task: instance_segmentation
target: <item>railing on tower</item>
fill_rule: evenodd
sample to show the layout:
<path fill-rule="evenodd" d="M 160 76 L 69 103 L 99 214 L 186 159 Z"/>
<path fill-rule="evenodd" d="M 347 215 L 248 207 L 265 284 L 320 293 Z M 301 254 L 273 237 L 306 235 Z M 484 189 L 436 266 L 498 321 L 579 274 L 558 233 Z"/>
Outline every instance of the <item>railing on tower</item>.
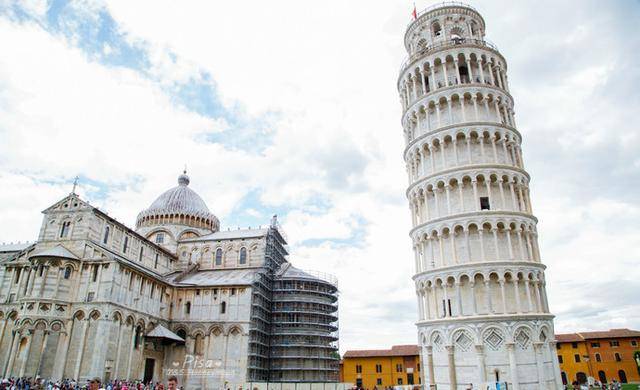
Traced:
<path fill-rule="evenodd" d="M 465 44 L 472 44 L 481 46 L 485 46 L 493 50 L 498 51 L 498 49 L 496 45 L 487 40 L 474 39 L 468 38 L 456 38 L 446 41 L 440 42 L 430 45 L 418 50 L 410 55 L 406 56 L 400 67 L 400 74 L 404 71 L 407 65 L 415 60 L 431 51 L 438 49 L 443 48 Z"/>
<path fill-rule="evenodd" d="M 449 2 L 445 1 L 445 2 L 438 3 L 430 6 L 418 12 L 417 11 L 416 19 L 419 19 L 421 15 L 423 15 L 435 9 L 450 6 L 458 6 L 467 8 L 479 13 L 475 8 L 467 4 L 462 2 L 450 1 Z M 415 21 L 413 20 L 408 23 L 407 27 L 411 25 Z"/>

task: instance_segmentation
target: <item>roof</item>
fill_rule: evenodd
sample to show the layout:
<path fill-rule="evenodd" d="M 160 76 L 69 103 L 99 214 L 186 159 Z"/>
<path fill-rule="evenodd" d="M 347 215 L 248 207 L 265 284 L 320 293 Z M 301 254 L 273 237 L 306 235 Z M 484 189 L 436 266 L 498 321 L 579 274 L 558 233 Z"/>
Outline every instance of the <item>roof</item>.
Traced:
<path fill-rule="evenodd" d="M 216 216 L 212 214 L 203 199 L 194 191 L 188 187 L 190 180 L 185 171 L 178 179 L 178 186 L 171 188 L 163 193 L 153 202 L 149 208 L 141 212 L 138 216 L 138 222 L 142 218 L 148 216 L 172 215 L 173 214 L 184 215 L 205 218 L 214 221 L 218 221 Z"/>
<path fill-rule="evenodd" d="M 0 252 L 17 252 L 25 249 L 34 243 L 22 243 L 18 242 L 20 243 L 0 244 Z"/>
<path fill-rule="evenodd" d="M 182 240 L 180 241 L 184 242 L 209 241 L 215 240 L 232 239 L 254 238 L 266 236 L 269 230 L 268 228 L 258 228 L 256 229 L 245 229 L 235 230 L 219 231 L 206 235 L 199 237 Z"/>
<path fill-rule="evenodd" d="M 577 334 L 575 333 L 570 333 L 568 334 L 556 334 L 555 337 L 558 343 L 559 342 L 566 342 L 564 343 L 573 342 L 579 342 L 584 340 Z"/>
<path fill-rule="evenodd" d="M 225 270 L 204 270 L 195 272 L 185 277 L 178 281 L 175 279 L 182 274 L 180 272 L 170 276 L 168 278 L 178 286 L 223 286 L 244 285 L 248 285 L 252 284 L 254 280 L 254 276 L 260 269 L 251 268 L 249 269 Z"/>
<path fill-rule="evenodd" d="M 611 329 L 607 331 L 596 331 L 582 332 L 566 334 L 556 334 L 556 340 L 559 342 L 578 342 L 591 339 L 619 338 L 640 337 L 640 331 L 632 330 L 625 328 L 619 328 L 615 329 Z"/>
<path fill-rule="evenodd" d="M 61 245 L 56 246 L 31 255 L 30 257 L 52 257 L 67 258 L 72 259 L 79 260 L 79 258 L 67 249 Z"/>
<path fill-rule="evenodd" d="M 150 337 L 163 338 L 171 340 L 185 342 L 185 340 L 171 331 L 159 324 L 151 331 L 144 337 Z"/>
<path fill-rule="evenodd" d="M 389 349 L 365 350 L 350 350 L 346 351 L 343 357 L 346 358 L 369 357 L 378 357 L 401 356 L 414 356 L 419 355 L 420 350 L 418 345 L 396 345 Z"/>

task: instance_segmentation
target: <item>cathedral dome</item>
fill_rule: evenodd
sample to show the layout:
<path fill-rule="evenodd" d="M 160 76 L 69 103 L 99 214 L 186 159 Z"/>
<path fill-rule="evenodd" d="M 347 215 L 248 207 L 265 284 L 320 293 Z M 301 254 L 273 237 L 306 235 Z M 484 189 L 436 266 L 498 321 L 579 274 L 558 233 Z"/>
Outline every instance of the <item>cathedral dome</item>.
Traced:
<path fill-rule="evenodd" d="M 143 211 L 138 215 L 136 223 L 137 227 L 145 227 L 163 224 L 177 224 L 208 229 L 216 232 L 219 228 L 219 222 L 217 218 L 209 209 L 201 197 L 194 191 L 188 187 L 190 183 L 190 179 L 185 170 L 178 178 L 178 186 L 172 188 L 166 191 L 162 194 L 153 202 L 149 208 Z"/>

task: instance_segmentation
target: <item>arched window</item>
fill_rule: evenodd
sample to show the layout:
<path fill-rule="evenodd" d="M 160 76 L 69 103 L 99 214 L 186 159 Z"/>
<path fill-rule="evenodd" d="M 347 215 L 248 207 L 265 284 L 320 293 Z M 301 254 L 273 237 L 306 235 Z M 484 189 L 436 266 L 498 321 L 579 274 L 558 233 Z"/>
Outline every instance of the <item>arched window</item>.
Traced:
<path fill-rule="evenodd" d="M 596 353 L 595 356 L 596 362 L 601 362 L 601 355 L 598 353 Z"/>
<path fill-rule="evenodd" d="M 246 264 L 246 260 L 247 254 L 246 248 L 242 247 L 240 250 L 240 253 L 239 264 Z"/>
<path fill-rule="evenodd" d="M 476 35 L 477 31 L 477 27 L 475 21 L 471 21 L 470 25 L 471 31 L 471 35 L 474 36 Z"/>
<path fill-rule="evenodd" d="M 225 314 L 226 312 L 226 302 L 221 302 L 220 311 L 221 314 Z"/>
<path fill-rule="evenodd" d="M 437 21 L 432 24 L 432 31 L 434 36 L 437 37 L 441 35 L 442 30 L 440 25 Z"/>
<path fill-rule="evenodd" d="M 134 346 L 135 349 L 138 349 L 140 346 L 141 339 L 141 335 L 142 331 L 140 326 L 137 326 L 135 331 Z"/>
<path fill-rule="evenodd" d="M 457 27 L 452 28 L 450 32 L 450 36 L 452 41 L 457 44 L 462 43 L 463 41 L 463 31 L 460 27 L 456 26 Z"/>
<path fill-rule="evenodd" d="M 191 302 L 187 301 L 189 302 L 186 302 L 185 307 L 185 312 L 188 316 L 190 314 L 191 310 Z"/>
<path fill-rule="evenodd" d="M 177 335 L 183 339 L 186 340 L 186 331 L 183 329 L 181 329 L 177 331 L 176 334 Z"/>
<path fill-rule="evenodd" d="M 215 259 L 215 265 L 221 265 L 222 263 L 222 250 L 223 249 L 219 248 L 216 250 Z"/>
<path fill-rule="evenodd" d="M 103 240 L 103 244 L 107 244 L 108 242 L 110 231 L 110 227 L 106 225 Z"/>
<path fill-rule="evenodd" d="M 606 375 L 604 371 L 600 370 L 598 373 L 599 381 L 604 384 L 608 382 L 607 381 Z"/>
<path fill-rule="evenodd" d="M 71 275 L 72 271 L 72 267 L 71 266 L 67 266 L 64 271 L 64 279 L 69 279 Z"/>
<path fill-rule="evenodd" d="M 65 238 L 68 236 L 70 227 L 70 221 L 65 221 L 67 222 L 63 222 L 60 233 L 60 238 Z"/>
<path fill-rule="evenodd" d="M 194 355 L 202 355 L 204 348 L 204 340 L 202 335 L 198 334 L 195 339 L 194 348 Z"/>
<path fill-rule="evenodd" d="M 626 374 L 624 370 L 620 370 L 618 371 L 619 381 L 622 383 L 627 383 L 627 379 Z"/>

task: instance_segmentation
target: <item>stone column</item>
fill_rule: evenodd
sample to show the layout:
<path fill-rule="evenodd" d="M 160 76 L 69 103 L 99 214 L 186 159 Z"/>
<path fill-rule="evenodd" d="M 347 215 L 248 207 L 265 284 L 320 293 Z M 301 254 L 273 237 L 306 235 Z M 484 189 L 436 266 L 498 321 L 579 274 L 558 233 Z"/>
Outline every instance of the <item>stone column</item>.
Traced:
<path fill-rule="evenodd" d="M 482 226 L 480 226 L 478 230 L 479 238 L 481 253 L 481 258 L 482 262 L 486 262 L 486 258 L 484 245 L 483 232 L 484 230 Z"/>
<path fill-rule="evenodd" d="M 27 330 L 27 343 L 25 349 L 26 349 L 23 361 L 22 360 L 18 376 L 21 377 L 25 376 L 25 372 L 27 364 L 30 360 L 29 357 L 31 349 L 33 335 L 33 331 L 31 330 Z"/>
<path fill-rule="evenodd" d="M 13 331 L 13 337 L 11 345 L 6 363 L 4 370 L 4 377 L 10 377 L 11 375 L 17 352 L 18 344 L 21 338 L 21 333 L 18 331 Z"/>
<path fill-rule="evenodd" d="M 458 281 L 455 282 L 456 292 L 457 306 L 458 312 L 458 316 L 462 316 L 463 314 L 462 300 L 461 289 L 461 283 Z"/>
<path fill-rule="evenodd" d="M 519 390 L 519 382 L 517 369 L 517 365 L 515 351 L 515 343 L 506 343 L 506 347 L 508 352 L 509 359 L 510 373 L 510 378 L 512 382 L 512 390 Z"/>
<path fill-rule="evenodd" d="M 500 287 L 501 291 L 502 305 L 503 310 L 502 314 L 507 314 L 506 294 L 505 291 L 505 280 L 501 277 L 499 280 Z"/>
<path fill-rule="evenodd" d="M 427 77 L 423 69 L 420 69 L 420 72 L 423 89 L 423 94 L 426 94 L 427 92 L 426 82 L 425 78 Z"/>
<path fill-rule="evenodd" d="M 475 345 L 476 351 L 478 370 L 479 379 L 478 382 L 479 384 L 483 383 L 487 381 L 486 367 L 485 363 L 485 359 L 484 346 L 482 345 Z"/>
<path fill-rule="evenodd" d="M 450 345 L 446 345 L 448 360 L 448 371 L 449 377 L 450 389 L 457 389 L 457 384 L 455 364 L 454 353 L 454 346 Z"/>
<path fill-rule="evenodd" d="M 484 280 L 485 290 L 485 299 L 487 307 L 488 313 L 489 314 L 493 313 L 493 311 L 491 295 L 490 280 Z"/>
<path fill-rule="evenodd" d="M 66 322 L 65 331 L 60 333 L 60 340 L 62 344 L 59 341 L 59 347 L 56 352 L 56 354 L 53 372 L 53 379 L 58 380 L 62 379 L 64 376 L 64 371 L 67 361 L 68 354 L 68 350 L 73 330 L 74 318 Z"/>
<path fill-rule="evenodd" d="M 100 290 L 102 275 L 102 264 L 96 264 L 97 268 L 98 266 L 97 274 L 95 292 L 95 300 L 99 301 L 101 297 Z"/>
<path fill-rule="evenodd" d="M 4 339 L 5 332 L 7 324 L 8 324 L 9 318 L 5 317 L 2 322 L 0 326 L 0 346 L 1 346 Z M 3 374 L 3 372 L 0 373 L 1 374 Z"/>
<path fill-rule="evenodd" d="M 448 74 L 447 73 L 446 58 L 445 61 L 442 62 L 443 71 L 444 75 L 444 85 L 445 87 L 449 86 Z"/>
<path fill-rule="evenodd" d="M 48 275 L 49 267 L 48 265 L 43 265 L 44 269 L 44 270 L 42 278 L 40 285 L 39 294 L 38 294 L 41 298 L 44 294 L 44 292 Z"/>
<path fill-rule="evenodd" d="M 495 257 L 496 260 L 500 260 L 501 258 L 500 250 L 499 247 L 499 243 L 497 233 L 498 233 L 498 229 L 499 228 L 495 227 L 491 229 L 491 230 L 493 234 L 494 241 L 494 245 L 496 250 Z"/>
<path fill-rule="evenodd" d="M 427 354 L 427 362 L 429 377 L 429 383 L 431 387 L 435 387 L 435 373 L 433 361 L 433 353 L 432 348 L 431 346 L 427 346 L 425 347 Z"/>
<path fill-rule="evenodd" d="M 424 300 L 424 307 L 426 319 L 430 319 L 431 318 L 430 309 L 430 289 L 428 286 L 423 293 L 424 295 L 423 302 Z"/>
<path fill-rule="evenodd" d="M 22 294 L 31 296 L 32 295 L 32 291 L 35 283 L 35 279 L 37 271 L 37 268 L 32 268 L 31 267 L 28 272 L 25 288 Z M 21 281 L 19 285 L 22 285 Z"/>
<path fill-rule="evenodd" d="M 479 70 L 481 82 L 482 84 L 486 84 L 485 78 L 484 75 L 484 71 L 482 61 L 482 59 L 481 59 L 477 61 L 478 63 Z"/>
<path fill-rule="evenodd" d="M 102 371 L 101 367 L 104 367 L 104 361 L 103 357 L 106 356 L 106 345 L 99 342 L 94 342 L 93 352 L 91 358 L 90 372 L 89 377 L 102 377 Z M 102 318 L 100 318 L 92 322 L 96 328 L 95 336 L 96 340 L 106 339 L 110 337 L 110 332 L 104 330 L 105 326 L 106 320 Z"/>
<path fill-rule="evenodd" d="M 524 280 L 525 286 L 525 288 L 527 300 L 527 304 L 528 312 L 532 312 L 533 310 L 533 305 L 530 288 L 530 283 L 528 278 Z"/>
<path fill-rule="evenodd" d="M 470 245 L 470 232 L 468 228 L 465 228 L 464 232 L 465 234 L 465 238 L 467 250 L 467 262 L 472 262 L 472 255 Z"/>
<path fill-rule="evenodd" d="M 464 94 L 461 99 L 460 97 L 461 108 L 462 120 L 462 122 L 466 122 L 465 104 L 464 103 L 465 99 L 464 98 Z"/>
<path fill-rule="evenodd" d="M 474 121 L 476 122 L 479 120 L 477 102 L 477 98 L 476 96 L 472 96 L 471 99 L 473 104 L 474 110 Z"/>
<path fill-rule="evenodd" d="M 117 345 L 116 350 L 116 354 L 114 370 L 114 378 L 119 378 L 118 374 L 120 365 L 121 355 L 121 348 L 125 329 L 126 331 L 126 326 L 123 326 L 121 319 L 119 322 L 118 320 L 118 337 L 116 345 Z"/>
<path fill-rule="evenodd" d="M 38 363 L 36 371 L 36 376 L 40 376 L 41 374 L 44 355 L 48 339 L 49 333 L 49 331 L 45 330 L 43 332 L 43 339 L 40 351 Z"/>
<path fill-rule="evenodd" d="M 475 281 L 471 279 L 470 284 L 471 293 L 472 303 L 472 313 L 474 316 L 478 314 L 477 310 L 477 306 L 475 292 Z"/>
<path fill-rule="evenodd" d="M 133 354 L 135 350 L 135 344 L 134 346 L 136 331 L 135 324 L 133 324 L 132 327 L 132 332 L 130 348 L 128 359 L 126 374 L 126 379 L 128 380 L 132 379 L 131 376 L 131 369 Z"/>
<path fill-rule="evenodd" d="M 536 364 L 538 380 L 538 385 L 542 388 L 546 388 L 545 383 L 545 379 L 543 363 L 542 358 L 542 351 L 543 343 L 535 342 L 537 343 L 533 343 L 533 347 L 534 351 Z"/>
<path fill-rule="evenodd" d="M 511 236 L 511 230 L 508 226 L 505 230 L 505 233 L 507 237 L 508 249 L 509 258 L 510 260 L 514 260 L 514 254 Z"/>
<path fill-rule="evenodd" d="M 84 348 L 86 340 L 87 331 L 89 326 L 89 318 L 83 320 L 82 328 L 80 335 L 80 344 L 78 348 L 78 357 L 74 371 L 74 379 L 78 381 L 80 380 L 80 373 L 81 365 L 83 358 Z"/>
<path fill-rule="evenodd" d="M 522 313 L 522 309 L 521 302 L 519 294 L 519 278 L 516 273 L 516 275 L 515 279 L 512 279 L 512 280 L 514 284 L 514 290 L 515 294 L 516 302 L 517 313 Z"/>
<path fill-rule="evenodd" d="M 58 267 L 58 271 L 56 279 L 56 283 L 55 286 L 54 291 L 51 297 L 55 299 L 57 299 L 61 277 L 64 271 L 64 268 L 62 267 Z"/>

